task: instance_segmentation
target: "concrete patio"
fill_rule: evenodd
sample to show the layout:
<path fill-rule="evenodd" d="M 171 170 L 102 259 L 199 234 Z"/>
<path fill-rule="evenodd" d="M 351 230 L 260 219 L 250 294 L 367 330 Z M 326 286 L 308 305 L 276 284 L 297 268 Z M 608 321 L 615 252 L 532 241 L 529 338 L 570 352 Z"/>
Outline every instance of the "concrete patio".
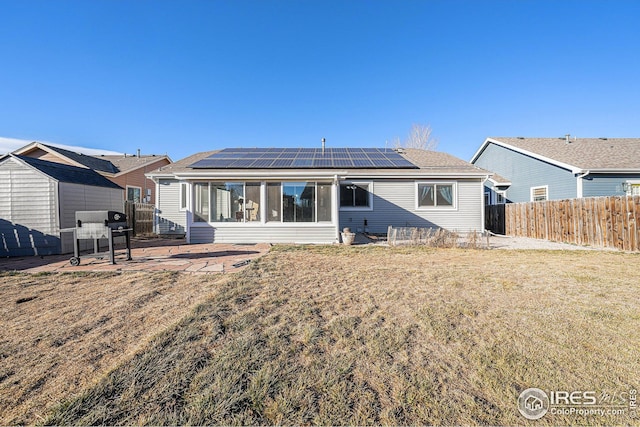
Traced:
<path fill-rule="evenodd" d="M 80 265 L 72 266 L 69 261 L 73 254 L 61 255 L 21 257 L 0 259 L 0 271 L 16 271 L 32 273 L 49 272 L 116 271 L 175 271 L 198 274 L 236 272 L 247 266 L 252 260 L 265 254 L 270 248 L 271 244 L 187 244 L 185 240 L 179 239 L 145 238 L 133 238 L 131 254 L 133 260 L 127 261 L 124 247 L 120 245 L 116 246 L 115 265 L 110 264 L 108 257 L 100 259 L 95 257 L 90 253 L 82 253 Z"/>

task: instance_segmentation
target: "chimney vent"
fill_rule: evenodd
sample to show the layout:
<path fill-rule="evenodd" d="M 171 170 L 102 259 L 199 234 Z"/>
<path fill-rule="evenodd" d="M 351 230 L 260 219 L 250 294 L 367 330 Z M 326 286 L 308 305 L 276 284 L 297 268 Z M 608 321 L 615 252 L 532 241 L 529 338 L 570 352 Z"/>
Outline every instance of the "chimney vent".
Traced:
<path fill-rule="evenodd" d="M 565 140 L 567 144 L 571 143 L 570 136 L 571 136 L 570 134 L 566 134 L 565 136 Z"/>
<path fill-rule="evenodd" d="M 326 139 L 324 138 L 321 139 L 322 145 L 322 153 L 324 156 L 325 152 L 325 147 Z"/>

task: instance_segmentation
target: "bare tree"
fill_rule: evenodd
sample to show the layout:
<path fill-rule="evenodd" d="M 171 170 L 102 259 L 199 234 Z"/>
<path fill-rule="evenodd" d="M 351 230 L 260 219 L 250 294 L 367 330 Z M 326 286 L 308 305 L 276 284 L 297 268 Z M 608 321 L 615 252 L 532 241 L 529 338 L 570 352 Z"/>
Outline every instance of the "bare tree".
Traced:
<path fill-rule="evenodd" d="M 393 143 L 394 148 L 414 148 L 426 150 L 436 150 L 439 140 L 432 136 L 432 129 L 430 125 L 413 124 L 407 139 L 402 143 L 399 137 L 394 138 Z"/>

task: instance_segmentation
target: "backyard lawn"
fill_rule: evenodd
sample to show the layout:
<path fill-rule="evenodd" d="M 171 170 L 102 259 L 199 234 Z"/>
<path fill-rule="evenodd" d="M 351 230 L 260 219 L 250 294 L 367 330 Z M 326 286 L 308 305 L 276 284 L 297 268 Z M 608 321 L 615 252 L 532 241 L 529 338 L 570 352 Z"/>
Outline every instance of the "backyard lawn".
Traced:
<path fill-rule="evenodd" d="M 545 425 L 637 425 L 628 403 L 640 385 L 640 255 L 592 251 L 521 251 L 329 246 L 277 246 L 240 273 L 222 276 L 169 273 L 145 274 L 138 273 L 67 275 L 0 274 L 0 331 L 0 424 L 28 423 L 90 425 L 99 424 L 297 424 L 342 425 L 346 424 Z M 568 406 L 532 422 L 522 416 L 516 403 L 521 392 L 532 386 L 546 391 L 593 392 L 603 410 L 616 403 L 618 412 L 603 415 L 570 413 Z"/>

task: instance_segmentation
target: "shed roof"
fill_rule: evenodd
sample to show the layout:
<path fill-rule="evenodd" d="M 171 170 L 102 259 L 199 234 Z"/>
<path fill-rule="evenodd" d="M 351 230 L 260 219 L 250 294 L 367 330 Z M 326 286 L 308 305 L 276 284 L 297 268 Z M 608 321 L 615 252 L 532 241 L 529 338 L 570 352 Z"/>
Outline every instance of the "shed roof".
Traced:
<path fill-rule="evenodd" d="M 93 170 L 39 159 L 26 156 L 14 155 L 9 155 L 18 159 L 54 179 L 60 182 L 79 184 L 100 187 L 122 189 L 122 187 L 107 179 Z"/>
<path fill-rule="evenodd" d="M 85 154 L 79 153 L 54 146 L 45 144 L 40 144 L 77 163 L 85 166 L 90 169 L 113 174 L 118 173 L 118 169 L 111 161 Z"/>
<path fill-rule="evenodd" d="M 569 136 L 568 141 L 566 137 L 556 138 L 494 137 L 487 138 L 471 160 L 472 163 L 477 159 L 487 145 L 491 143 L 507 147 L 543 160 L 568 166 L 572 169 L 591 170 L 640 170 L 640 138 L 580 138 Z"/>

